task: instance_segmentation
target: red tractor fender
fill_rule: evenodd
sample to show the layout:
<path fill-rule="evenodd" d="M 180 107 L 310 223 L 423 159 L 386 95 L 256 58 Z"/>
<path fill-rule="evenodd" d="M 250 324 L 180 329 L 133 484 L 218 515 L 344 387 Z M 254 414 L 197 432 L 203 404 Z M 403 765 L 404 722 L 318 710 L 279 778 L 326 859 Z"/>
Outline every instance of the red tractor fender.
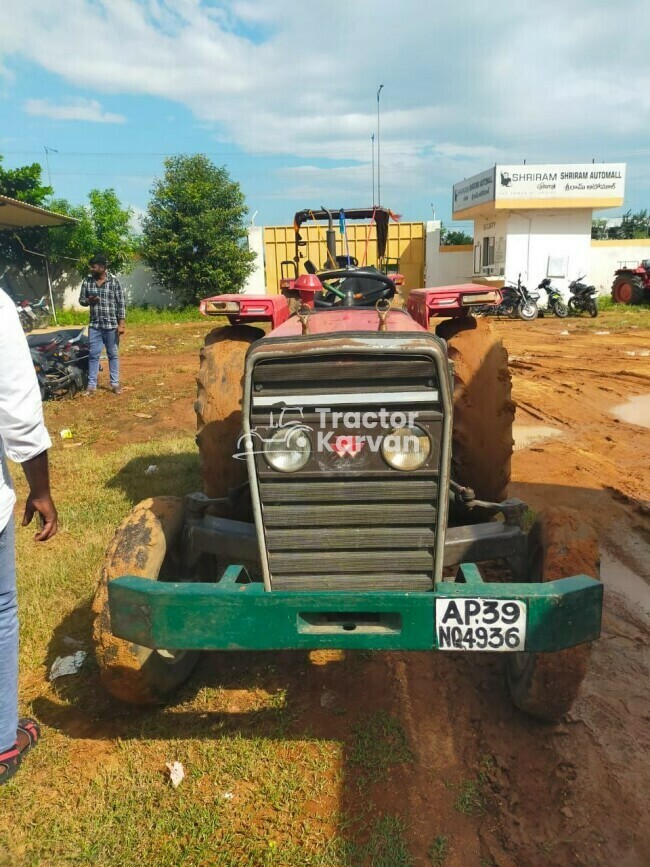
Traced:
<path fill-rule="evenodd" d="M 270 321 L 273 329 L 286 321 L 290 316 L 288 300 L 282 295 L 257 295 L 225 294 L 201 300 L 199 306 L 200 312 L 206 316 L 226 316 L 231 324 L 249 323 L 253 322 Z"/>
<path fill-rule="evenodd" d="M 429 319 L 436 316 L 447 316 L 451 317 L 465 315 L 471 311 L 472 306 L 481 305 L 498 305 L 503 298 L 499 288 L 470 283 L 447 286 L 417 289 L 410 292 L 407 301 L 407 310 L 414 320 L 428 330 Z"/>

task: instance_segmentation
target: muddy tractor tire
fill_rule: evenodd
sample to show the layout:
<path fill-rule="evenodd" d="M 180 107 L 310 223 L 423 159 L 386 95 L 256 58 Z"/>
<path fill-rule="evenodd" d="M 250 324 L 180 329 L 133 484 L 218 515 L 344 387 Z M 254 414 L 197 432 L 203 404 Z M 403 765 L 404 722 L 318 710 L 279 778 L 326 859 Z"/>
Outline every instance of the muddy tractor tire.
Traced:
<path fill-rule="evenodd" d="M 645 292 L 643 281 L 639 276 L 632 274 L 621 274 L 616 277 L 612 286 L 612 298 L 615 303 L 619 303 L 631 305 L 641 304 L 644 300 Z"/>
<path fill-rule="evenodd" d="M 577 696 L 586 673 L 591 649 L 591 644 L 582 644 L 574 647 L 554 652 L 540 653 L 518 653 L 509 655 L 507 662 L 507 679 L 512 699 L 516 706 L 532 716 L 557 723 L 568 712 Z M 544 582 L 580 574 L 600 579 L 600 571 L 598 539 L 593 529 L 582 521 L 578 513 L 571 509 L 557 507 L 540 512 L 528 535 L 528 574 L 531 580 Z"/>
<path fill-rule="evenodd" d="M 516 405 L 511 398 L 511 381 L 508 365 L 508 355 L 503 343 L 487 320 L 469 317 L 444 320 L 436 330 L 436 334 L 447 341 L 449 359 L 454 364 L 454 403 L 452 453 L 452 477 L 456 482 L 474 489 L 477 498 L 495 502 L 505 499 L 509 482 L 513 444 L 512 428 Z"/>
<path fill-rule="evenodd" d="M 212 498 L 228 497 L 229 491 L 242 485 L 248 480 L 246 461 L 233 458 L 234 453 L 241 451 L 237 444 L 241 434 L 241 421 L 245 360 L 246 353 L 250 345 L 264 335 L 261 329 L 243 325 L 235 325 L 215 329 L 208 334 L 200 354 L 200 368 L 197 380 L 198 391 L 195 406 L 197 417 L 197 442 L 205 494 Z M 247 519 L 247 514 L 238 514 L 237 507 L 227 515 L 232 518 Z M 246 505 L 242 504 L 239 511 L 246 510 Z"/>
<path fill-rule="evenodd" d="M 182 559 L 179 546 L 183 527 L 183 500 L 175 497 L 158 497 L 145 500 L 138 504 L 120 525 L 106 553 L 92 607 L 94 615 L 93 633 L 96 656 L 103 685 L 113 697 L 126 702 L 142 705 L 162 703 L 189 677 L 199 657 L 200 653 L 152 650 L 118 638 L 112 634 L 108 601 L 108 585 L 115 578 L 126 575 L 137 576 L 154 580 L 182 580 Z"/>

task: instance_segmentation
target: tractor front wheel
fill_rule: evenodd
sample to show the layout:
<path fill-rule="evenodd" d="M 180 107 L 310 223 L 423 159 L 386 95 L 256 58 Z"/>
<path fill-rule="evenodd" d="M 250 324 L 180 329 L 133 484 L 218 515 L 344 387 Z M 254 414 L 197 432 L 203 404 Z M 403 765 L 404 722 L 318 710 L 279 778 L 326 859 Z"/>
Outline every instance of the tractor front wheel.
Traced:
<path fill-rule="evenodd" d="M 512 428 L 515 411 L 515 405 L 511 398 L 511 382 L 506 349 L 489 321 L 468 316 L 445 320 L 436 328 L 436 334 L 447 342 L 448 356 L 454 367 L 454 402 L 452 448 L 452 478 L 459 484 L 473 488 L 477 498 L 500 503 L 507 495 L 513 446 Z"/>
<path fill-rule="evenodd" d="M 152 650 L 115 637 L 112 632 L 108 599 L 108 585 L 115 578 L 126 575 L 143 577 L 156 581 L 183 580 L 183 559 L 180 548 L 184 514 L 182 499 L 174 497 L 157 497 L 145 500 L 136 506 L 118 528 L 107 550 L 93 603 L 95 652 L 104 686 L 116 699 L 135 704 L 153 704 L 162 702 L 189 677 L 199 657 L 199 652 L 180 652 L 172 650 Z"/>
<path fill-rule="evenodd" d="M 507 656 L 507 679 L 512 699 L 516 706 L 532 716 L 549 721 L 558 721 L 568 712 L 576 697 L 586 673 L 591 649 L 591 644 L 583 644 L 563 650 L 543 653 L 517 653 Z M 540 512 L 528 536 L 528 577 L 535 582 L 545 582 L 574 575 L 583 574 L 599 579 L 599 547 L 595 531 L 582 521 L 578 513 L 570 509 L 557 507 Z"/>

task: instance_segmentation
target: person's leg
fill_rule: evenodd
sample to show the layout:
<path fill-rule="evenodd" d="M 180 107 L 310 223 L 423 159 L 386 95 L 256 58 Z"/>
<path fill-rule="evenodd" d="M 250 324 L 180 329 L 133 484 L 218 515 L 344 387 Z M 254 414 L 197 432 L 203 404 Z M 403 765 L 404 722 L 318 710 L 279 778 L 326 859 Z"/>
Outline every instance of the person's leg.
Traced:
<path fill-rule="evenodd" d="M 119 367 L 118 340 L 117 331 L 110 329 L 102 329 L 103 341 L 106 348 L 109 363 L 110 379 L 110 386 L 114 388 L 119 388 Z"/>
<path fill-rule="evenodd" d="M 88 375 L 88 390 L 95 390 L 97 386 L 100 358 L 103 345 L 102 333 L 100 329 L 95 328 L 91 326 L 89 329 L 89 352 Z"/>
<path fill-rule="evenodd" d="M 0 754 L 11 748 L 16 743 L 18 722 L 18 625 L 13 517 L 0 533 Z"/>

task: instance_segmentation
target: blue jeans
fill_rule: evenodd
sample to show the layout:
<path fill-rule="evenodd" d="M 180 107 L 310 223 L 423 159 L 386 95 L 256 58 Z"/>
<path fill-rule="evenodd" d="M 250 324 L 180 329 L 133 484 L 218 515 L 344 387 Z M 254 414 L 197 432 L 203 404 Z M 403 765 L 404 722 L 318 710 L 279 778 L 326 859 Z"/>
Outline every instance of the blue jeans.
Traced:
<path fill-rule="evenodd" d="M 110 382 L 112 387 L 119 386 L 119 368 L 118 345 L 117 329 L 107 329 L 90 326 L 89 331 L 89 370 L 88 389 L 96 389 L 99 367 L 99 363 L 102 347 L 105 346 L 109 362 Z"/>
<path fill-rule="evenodd" d="M 18 622 L 14 538 L 14 522 L 12 517 L 7 525 L 0 533 L 0 754 L 13 747 L 16 741 L 18 718 Z"/>

